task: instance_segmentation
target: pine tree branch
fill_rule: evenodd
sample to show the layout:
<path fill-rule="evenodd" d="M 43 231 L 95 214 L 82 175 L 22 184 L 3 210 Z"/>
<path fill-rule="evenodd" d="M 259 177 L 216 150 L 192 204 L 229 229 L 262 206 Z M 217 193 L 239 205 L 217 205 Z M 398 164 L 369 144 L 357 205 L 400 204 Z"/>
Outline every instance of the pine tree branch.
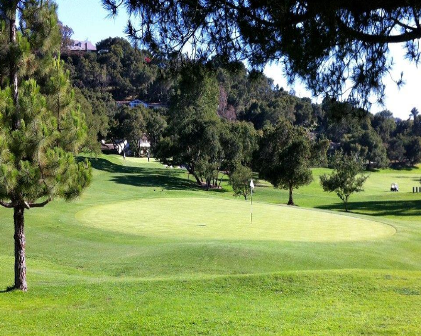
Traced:
<path fill-rule="evenodd" d="M 49 203 L 49 202 L 53 199 L 49 198 L 43 202 L 39 203 L 26 203 L 29 208 L 27 209 L 32 208 L 38 208 L 43 207 Z"/>
<path fill-rule="evenodd" d="M 12 202 L 9 203 L 5 202 L 4 202 L 0 200 L 0 205 L 6 208 L 13 208 L 14 206 Z"/>
<path fill-rule="evenodd" d="M 344 23 L 338 16 L 337 21 L 338 27 L 346 34 L 352 38 L 359 41 L 372 44 L 381 43 L 400 43 L 410 41 L 421 37 L 421 29 L 413 27 L 411 27 L 412 30 L 406 32 L 401 34 L 396 35 L 378 34 L 371 34 L 356 30 Z"/>

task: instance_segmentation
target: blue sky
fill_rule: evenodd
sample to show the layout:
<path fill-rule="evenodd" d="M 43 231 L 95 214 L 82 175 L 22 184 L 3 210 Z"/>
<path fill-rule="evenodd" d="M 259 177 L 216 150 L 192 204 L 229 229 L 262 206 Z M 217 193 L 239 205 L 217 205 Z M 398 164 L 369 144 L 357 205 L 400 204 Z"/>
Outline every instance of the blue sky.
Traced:
<path fill-rule="evenodd" d="M 74 32 L 73 38 L 80 40 L 88 39 L 94 44 L 108 37 L 125 36 L 123 31 L 128 19 L 127 15 L 123 9 L 116 18 L 109 18 L 107 13 L 102 7 L 100 0 L 56 0 L 58 7 L 58 15 L 60 20 L 65 24 L 72 28 Z M 389 77 L 385 79 L 386 87 L 386 94 L 385 107 L 377 106 L 372 107 L 371 112 L 375 113 L 386 108 L 393 112 L 394 116 L 404 119 L 407 119 L 412 108 L 417 107 L 421 112 L 421 69 L 410 63 L 404 60 L 404 53 L 399 45 L 391 47 L 395 65 L 391 78 L 398 79 L 402 70 L 404 73 L 404 80 L 406 84 L 400 91 Z M 281 67 L 274 65 L 266 67 L 265 72 L 267 76 L 273 78 L 275 83 L 287 90 L 294 89 L 297 95 L 302 97 L 311 96 L 305 89 L 303 85 L 297 84 L 292 87 L 289 87 L 283 75 Z M 316 97 L 311 99 L 316 101 Z"/>

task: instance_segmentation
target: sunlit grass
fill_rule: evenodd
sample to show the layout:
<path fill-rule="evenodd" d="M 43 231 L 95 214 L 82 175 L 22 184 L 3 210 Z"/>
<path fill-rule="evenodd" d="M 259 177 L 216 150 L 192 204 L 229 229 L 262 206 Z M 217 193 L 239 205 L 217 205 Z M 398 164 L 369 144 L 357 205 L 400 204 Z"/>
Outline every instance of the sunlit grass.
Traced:
<path fill-rule="evenodd" d="M 364 192 L 352 196 L 350 201 L 351 215 L 344 214 L 341 202 L 335 195 L 322 192 L 317 176 L 329 170 L 314 169 L 315 180 L 312 184 L 295 192 L 295 200 L 299 207 L 286 207 L 288 192 L 274 189 L 263 181 L 259 182 L 253 197 L 253 224 L 250 223 L 250 203 L 234 197 L 225 179 L 222 191 L 206 191 L 199 189 L 183 170 L 165 167 L 152 160 L 102 156 L 93 160 L 94 182 L 80 199 L 72 203 L 54 201 L 45 208 L 26 211 L 26 221 L 29 293 L 7 292 L 0 293 L 0 334 L 49 335 L 99 334 L 170 335 L 202 334 L 215 335 L 363 335 L 420 335 L 421 277 L 421 194 L 412 194 L 412 186 L 418 185 L 419 169 L 398 171 L 390 170 L 371 173 Z M 0 291 L 5 289 L 13 282 L 13 235 L 12 214 L 10 210 L 0 209 Z M 391 182 L 399 183 L 400 193 L 389 192 Z"/>

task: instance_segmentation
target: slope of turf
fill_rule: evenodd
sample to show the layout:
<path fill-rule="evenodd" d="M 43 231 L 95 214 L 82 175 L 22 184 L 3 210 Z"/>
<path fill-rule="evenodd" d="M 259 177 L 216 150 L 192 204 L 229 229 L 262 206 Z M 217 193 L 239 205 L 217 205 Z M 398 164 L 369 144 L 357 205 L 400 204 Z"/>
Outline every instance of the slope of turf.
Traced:
<path fill-rule="evenodd" d="M 260 335 L 362 335 L 420 335 L 421 277 L 421 194 L 412 194 L 412 185 L 418 185 L 419 170 L 372 172 L 364 192 L 351 197 L 352 214 L 348 216 L 342 212 L 342 205 L 334 194 L 323 193 L 316 177 L 329 170 L 314 169 L 316 179 L 311 185 L 296 191 L 295 200 L 301 206 L 297 209 L 273 204 L 286 203 L 288 195 L 285 191 L 275 190 L 263 181 L 259 181 L 253 200 L 255 231 L 248 231 L 250 203 L 233 198 L 229 186 L 224 181 L 223 190 L 206 192 L 195 185 L 183 170 L 166 168 L 159 164 L 141 159 L 122 159 L 116 156 L 105 156 L 91 160 L 94 167 L 94 183 L 77 202 L 54 201 L 45 208 L 28 210 L 26 220 L 29 293 L 5 292 L 13 279 L 13 236 L 12 211 L 0 208 L 0 292 L 0 334 L 51 335 L 96 335 L 100 334 L 167 335 Z M 297 235 L 297 226 L 315 222 L 318 215 L 322 219 L 314 231 Z M 275 229 L 278 219 L 290 223 L 292 231 Z M 388 191 L 391 182 L 399 182 L 401 193 L 392 193 Z M 274 226 L 259 222 L 259 216 L 275 219 Z M 354 223 L 361 223 L 352 233 L 359 237 L 350 240 L 345 232 L 356 228 Z M 168 219 L 179 224 L 167 228 Z M 332 215 L 331 210 L 341 211 Z"/>

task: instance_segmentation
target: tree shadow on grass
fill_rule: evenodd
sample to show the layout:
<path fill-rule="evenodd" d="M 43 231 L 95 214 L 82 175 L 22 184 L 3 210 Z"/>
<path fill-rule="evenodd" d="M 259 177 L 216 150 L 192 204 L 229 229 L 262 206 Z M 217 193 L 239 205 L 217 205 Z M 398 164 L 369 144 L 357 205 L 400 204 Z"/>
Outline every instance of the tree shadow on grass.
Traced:
<path fill-rule="evenodd" d="M 105 159 L 99 158 L 92 158 L 90 160 L 92 167 L 99 170 L 119 175 L 112 176 L 111 181 L 116 183 L 140 187 L 154 187 L 158 189 L 173 190 L 185 190 L 194 191 L 203 190 L 203 188 L 197 185 L 196 181 L 190 177 L 190 180 L 181 177 L 182 173 L 180 170 L 167 168 L 149 168 L 126 166 L 115 164 Z M 222 189 L 212 189 L 208 192 L 226 192 Z"/>
<path fill-rule="evenodd" d="M 393 170 L 398 171 L 412 171 L 420 169 L 416 166 L 411 166 L 399 164 L 392 164 L 390 168 Z"/>
<path fill-rule="evenodd" d="M 145 169 L 140 167 L 126 166 L 121 165 L 113 163 L 105 159 L 101 158 L 89 158 L 89 160 L 93 168 L 98 170 L 105 171 L 110 173 L 131 174 L 141 173 L 145 173 Z"/>
<path fill-rule="evenodd" d="M 171 175 L 170 174 L 154 172 L 153 170 L 148 170 L 148 172 L 144 174 L 132 174 L 113 176 L 111 179 L 111 181 L 122 184 L 140 187 L 156 187 L 157 189 L 174 190 L 200 190 L 200 188 L 195 182 Z"/>
<path fill-rule="evenodd" d="M 374 216 L 397 216 L 401 217 L 410 216 L 421 216 L 421 200 L 414 200 L 400 201 L 379 201 L 357 202 L 352 202 L 348 203 L 348 208 L 350 212 L 360 214 L 368 214 Z M 316 208 L 327 210 L 340 210 L 345 211 L 343 203 L 336 203 L 336 204 L 317 206 Z"/>
<path fill-rule="evenodd" d="M 2 294 L 14 291 L 15 289 L 15 287 L 14 286 L 10 286 L 5 289 L 3 290 L 0 290 L 0 294 Z"/>

